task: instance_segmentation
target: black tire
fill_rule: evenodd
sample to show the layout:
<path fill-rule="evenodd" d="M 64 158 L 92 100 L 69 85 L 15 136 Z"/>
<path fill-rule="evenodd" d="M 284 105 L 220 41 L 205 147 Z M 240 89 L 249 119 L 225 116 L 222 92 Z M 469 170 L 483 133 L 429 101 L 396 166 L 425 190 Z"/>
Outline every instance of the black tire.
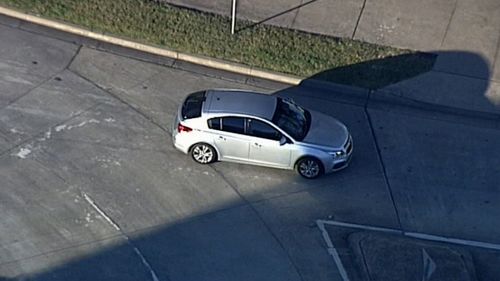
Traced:
<path fill-rule="evenodd" d="M 200 164 L 209 164 L 217 160 L 217 153 L 215 149 L 210 145 L 205 143 L 199 143 L 194 145 L 193 145 L 190 151 L 191 152 L 191 156 L 194 161 Z"/>
<path fill-rule="evenodd" d="M 314 179 L 318 177 L 324 173 L 324 169 L 322 164 L 321 161 L 316 158 L 312 157 L 304 157 L 297 162 L 295 166 L 297 173 L 303 177 L 307 179 Z"/>

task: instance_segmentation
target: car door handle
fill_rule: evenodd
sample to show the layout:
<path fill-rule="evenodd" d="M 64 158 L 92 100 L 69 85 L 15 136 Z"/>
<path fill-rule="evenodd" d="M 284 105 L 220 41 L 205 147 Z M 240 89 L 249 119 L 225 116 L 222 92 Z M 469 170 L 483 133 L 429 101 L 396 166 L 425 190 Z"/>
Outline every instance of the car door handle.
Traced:
<path fill-rule="evenodd" d="M 263 146 L 258 143 L 254 143 L 255 146 L 259 147 Z"/>
<path fill-rule="evenodd" d="M 222 136 L 219 136 L 220 141 L 221 140 L 225 140 L 224 141 L 227 139 Z"/>

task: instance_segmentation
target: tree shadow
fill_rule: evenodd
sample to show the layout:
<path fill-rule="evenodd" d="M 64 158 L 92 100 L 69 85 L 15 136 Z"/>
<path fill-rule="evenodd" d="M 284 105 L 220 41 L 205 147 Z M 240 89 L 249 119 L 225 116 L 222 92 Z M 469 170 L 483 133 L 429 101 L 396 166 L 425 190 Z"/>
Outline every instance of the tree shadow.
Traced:
<path fill-rule="evenodd" d="M 412 78 L 425 73 L 431 71 L 434 65 L 437 55 L 435 54 L 418 52 L 414 53 L 406 54 L 361 62 L 356 64 L 334 68 L 320 72 L 305 80 L 318 80 L 365 88 L 371 90 L 376 90 L 398 82 Z"/>
<path fill-rule="evenodd" d="M 500 98 L 490 86 L 491 71 L 485 58 L 478 54 L 465 51 L 438 51 L 430 53 L 414 53 L 373 60 L 351 65 L 325 70 L 303 80 L 299 85 L 285 88 L 276 94 L 324 97 L 340 100 L 364 103 L 369 95 L 372 100 L 387 97 L 394 101 L 404 103 L 413 102 L 412 106 L 418 104 L 431 110 L 435 110 L 439 108 L 448 112 L 460 112 L 471 115 L 489 115 L 490 119 L 495 119 L 500 110 L 498 106 L 500 102 Z M 462 74 L 454 69 L 446 69 L 442 59 L 438 68 L 435 64 L 437 58 L 451 58 L 449 65 L 461 65 L 461 69 L 474 69 L 474 73 Z"/>

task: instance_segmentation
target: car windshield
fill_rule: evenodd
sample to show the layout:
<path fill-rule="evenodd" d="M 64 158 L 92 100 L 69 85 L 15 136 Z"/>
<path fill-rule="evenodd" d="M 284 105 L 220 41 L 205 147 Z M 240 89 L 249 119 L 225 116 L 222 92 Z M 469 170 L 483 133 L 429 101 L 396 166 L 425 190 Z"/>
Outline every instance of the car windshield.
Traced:
<path fill-rule="evenodd" d="M 273 117 L 273 123 L 279 127 L 287 133 L 296 140 L 300 141 L 304 139 L 307 134 L 309 125 L 310 116 L 309 112 L 293 102 L 292 100 L 286 99 L 278 98 L 277 107 L 275 113 Z"/>

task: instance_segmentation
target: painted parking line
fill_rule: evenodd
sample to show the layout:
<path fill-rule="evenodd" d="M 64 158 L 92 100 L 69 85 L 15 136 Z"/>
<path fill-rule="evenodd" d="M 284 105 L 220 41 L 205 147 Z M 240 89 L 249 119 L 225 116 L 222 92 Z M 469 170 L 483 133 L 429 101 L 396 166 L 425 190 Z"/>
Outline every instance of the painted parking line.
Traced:
<path fill-rule="evenodd" d="M 453 244 L 487 249 L 492 250 L 500 251 L 500 244 L 497 244 L 479 241 L 461 239 L 414 232 L 406 232 L 401 230 L 389 228 L 343 222 L 330 220 L 317 220 L 316 223 L 321 232 L 326 244 L 328 253 L 331 255 L 341 276 L 343 281 L 350 281 L 347 272 L 333 243 L 326 229 L 326 225 L 348 228 L 395 234 L 418 239 L 436 242 L 443 242 Z"/>
<path fill-rule="evenodd" d="M 420 233 L 409 232 L 405 232 L 404 235 L 410 237 L 425 240 L 440 242 L 444 242 L 448 243 L 461 245 L 482 248 L 500 251 L 500 244 L 489 243 L 485 242 L 469 240 L 465 240 L 461 239 L 444 237 L 439 236 Z"/>
<path fill-rule="evenodd" d="M 317 224 L 322 233 L 324 239 L 327 245 L 327 248 L 328 252 L 332 257 L 342 278 L 343 281 L 348 281 L 350 280 L 345 269 L 338 253 L 332 242 L 328 233 L 326 230 L 325 225 L 326 224 L 321 221 L 317 221 Z"/>

